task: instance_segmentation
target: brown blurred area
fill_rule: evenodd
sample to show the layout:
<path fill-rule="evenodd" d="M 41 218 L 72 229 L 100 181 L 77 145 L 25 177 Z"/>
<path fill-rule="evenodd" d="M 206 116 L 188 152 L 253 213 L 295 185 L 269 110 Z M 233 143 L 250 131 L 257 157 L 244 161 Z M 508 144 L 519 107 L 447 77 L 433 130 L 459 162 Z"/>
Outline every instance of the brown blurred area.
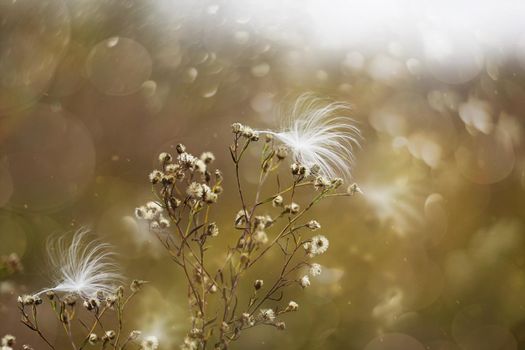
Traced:
<path fill-rule="evenodd" d="M 221 228 L 230 226 L 239 207 L 232 180 L 233 172 L 227 148 L 231 139 L 230 124 L 237 121 L 261 129 L 279 127 L 279 105 L 306 91 L 350 103 L 364 138 L 352 174 L 364 193 L 349 199 L 329 199 L 314 212 L 331 244 L 328 253 L 318 260 L 325 270 L 306 291 L 294 290 L 290 297 L 301 305 L 300 312 L 286 317 L 287 331 L 260 328 L 242 337 L 234 349 L 509 350 L 525 349 L 525 154 L 524 150 L 525 58 L 481 48 L 460 65 L 428 55 L 416 45 L 406 46 L 390 38 L 372 48 L 360 46 L 325 48 L 313 39 L 312 20 L 299 3 L 278 9 L 248 1 L 240 5 L 225 1 L 114 0 L 11 0 L 0 2 L 0 255 L 19 254 L 25 271 L 1 277 L 0 286 L 0 336 L 8 332 L 39 349 L 44 345 L 19 322 L 15 296 L 47 287 L 44 247 L 47 236 L 89 226 L 102 239 L 114 245 L 126 276 L 152 281 L 128 313 L 134 327 L 159 337 L 162 349 L 174 349 L 181 343 L 189 323 L 183 278 L 153 237 L 140 231 L 133 217 L 133 209 L 152 197 L 147 175 L 156 165 L 158 154 L 183 142 L 195 155 L 211 149 L 217 157 L 216 166 L 224 171 L 226 192 L 214 214 Z M 44 328 L 66 344 L 50 312 Z M 245 168 L 245 181 L 253 181 L 256 169 Z M 225 245 L 236 233 L 220 229 Z M 265 274 L 274 262 L 269 258 Z"/>

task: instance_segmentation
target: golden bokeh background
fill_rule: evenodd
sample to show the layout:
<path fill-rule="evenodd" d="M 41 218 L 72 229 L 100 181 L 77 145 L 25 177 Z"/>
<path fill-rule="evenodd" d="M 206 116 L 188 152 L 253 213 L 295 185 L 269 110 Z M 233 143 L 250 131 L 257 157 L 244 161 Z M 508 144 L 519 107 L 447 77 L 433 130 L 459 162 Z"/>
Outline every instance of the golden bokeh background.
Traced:
<path fill-rule="evenodd" d="M 286 317 L 287 331 L 264 328 L 247 332 L 233 349 L 480 350 L 516 350 L 525 348 L 525 163 L 524 140 L 525 82 L 525 40 L 516 37 L 511 43 L 484 40 L 466 30 L 451 35 L 430 29 L 421 42 L 386 28 L 378 29 L 373 41 L 357 40 L 361 32 L 336 32 L 334 37 L 349 37 L 347 45 L 328 45 L 315 34 L 315 13 L 325 7 L 308 7 L 302 2 L 131 0 L 8 0 L 0 2 L 0 255 L 19 254 L 25 271 L 0 277 L 0 335 L 9 333 L 40 350 L 44 345 L 20 323 L 15 296 L 47 287 L 44 247 L 46 237 L 88 226 L 102 239 L 114 245 L 126 276 L 152 281 L 129 311 L 130 323 L 147 334 L 158 335 L 162 349 L 177 349 L 189 325 L 183 274 L 169 260 L 155 238 L 139 230 L 132 210 L 152 197 L 147 175 L 155 166 L 159 152 L 172 150 L 177 143 L 185 143 L 191 152 L 213 151 L 225 175 L 225 192 L 214 214 L 221 227 L 221 240 L 234 241 L 235 232 L 227 230 L 239 208 L 232 179 L 233 169 L 227 148 L 231 139 L 230 124 L 237 121 L 261 130 L 279 126 L 278 106 L 300 92 L 311 92 L 349 103 L 363 135 L 362 148 L 357 150 L 353 176 L 364 195 L 327 201 L 313 212 L 331 243 L 329 252 L 318 259 L 325 269 L 308 290 L 293 290 L 290 297 L 301 305 L 300 312 Z M 43 327 L 66 348 L 67 342 L 50 312 Z M 245 181 L 252 181 L 257 171 L 255 162 L 244 169 Z M 276 262 L 269 258 L 265 266 L 266 274 Z M 350 16 L 347 21 L 364 19 Z"/>

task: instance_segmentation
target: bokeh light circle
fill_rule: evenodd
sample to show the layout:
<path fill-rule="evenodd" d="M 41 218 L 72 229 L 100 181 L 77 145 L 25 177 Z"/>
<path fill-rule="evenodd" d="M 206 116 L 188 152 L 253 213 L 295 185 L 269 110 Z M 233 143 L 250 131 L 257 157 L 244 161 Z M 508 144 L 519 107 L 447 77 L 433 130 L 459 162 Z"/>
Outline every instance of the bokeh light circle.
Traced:
<path fill-rule="evenodd" d="M 9 130 L 7 140 L 3 146 L 8 166 L 8 170 L 11 175 L 14 191 L 9 203 L 10 206 L 22 210 L 36 211 L 57 209 L 76 198 L 81 194 L 91 180 L 94 172 L 95 162 L 95 149 L 91 135 L 82 122 L 66 111 L 52 108 L 42 104 L 20 116 L 20 124 Z"/>
<path fill-rule="evenodd" d="M 427 68 L 436 79 L 445 83 L 452 84 L 461 84 L 469 81 L 476 77 L 484 67 L 484 55 L 479 45 L 474 36 L 466 31 L 451 31 L 429 29 L 423 35 L 423 42 Z"/>
<path fill-rule="evenodd" d="M 50 82 L 60 58 L 70 39 L 70 17 L 66 6 L 62 0 L 51 0 L 47 1 L 0 1 L 0 12 L 3 16 L 0 21 L 0 80 L 0 115 L 28 107 L 36 102 L 44 93 Z"/>
<path fill-rule="evenodd" d="M 482 184 L 489 184 L 498 182 L 502 180 L 510 174 L 515 164 L 515 155 L 511 139 L 506 132 L 501 129 L 497 128 L 489 135 L 479 133 L 475 135 L 463 137 L 460 145 L 455 152 L 456 163 L 460 171 L 466 178 L 475 183 Z"/>
<path fill-rule="evenodd" d="M 143 83 L 149 79 L 152 71 L 152 60 L 147 50 L 139 43 L 129 38 L 111 37 L 101 42 L 94 46 L 89 55 L 86 62 L 86 73 L 91 82 L 102 92 L 109 95 L 116 95 L 120 96 L 132 94 L 140 89 Z"/>

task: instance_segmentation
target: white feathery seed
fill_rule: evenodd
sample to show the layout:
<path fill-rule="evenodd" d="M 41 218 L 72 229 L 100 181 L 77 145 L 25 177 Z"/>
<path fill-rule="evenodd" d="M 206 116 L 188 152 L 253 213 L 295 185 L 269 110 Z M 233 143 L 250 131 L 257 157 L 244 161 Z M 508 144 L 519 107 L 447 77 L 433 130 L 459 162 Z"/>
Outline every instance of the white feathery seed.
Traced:
<path fill-rule="evenodd" d="M 289 148 L 295 161 L 307 167 L 319 166 L 320 174 L 329 178 L 339 177 L 350 178 L 351 166 L 354 159 L 354 147 L 359 146 L 360 132 L 351 118 L 347 117 L 351 107 L 347 104 L 340 102 L 334 102 L 318 97 L 310 93 L 300 95 L 294 105 L 282 118 L 283 124 L 279 132 L 271 131 L 266 131 Z"/>
<path fill-rule="evenodd" d="M 118 270 L 117 266 L 113 260 L 115 253 L 110 251 L 111 245 L 95 240 L 88 240 L 87 236 L 89 230 L 82 228 L 75 233 L 70 241 L 66 239 L 65 235 L 48 241 L 47 248 L 47 252 L 52 271 L 52 277 L 55 286 L 41 291 L 37 294 L 41 294 L 50 291 L 59 292 L 74 293 L 86 298 L 91 296 L 100 291 L 109 294 L 113 293 L 117 284 L 123 279 Z"/>

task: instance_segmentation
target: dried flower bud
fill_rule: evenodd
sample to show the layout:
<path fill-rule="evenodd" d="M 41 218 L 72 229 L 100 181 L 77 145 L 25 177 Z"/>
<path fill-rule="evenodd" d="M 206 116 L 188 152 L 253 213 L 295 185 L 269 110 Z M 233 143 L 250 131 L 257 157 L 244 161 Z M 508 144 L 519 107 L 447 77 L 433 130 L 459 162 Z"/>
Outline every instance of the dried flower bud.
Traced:
<path fill-rule="evenodd" d="M 276 207 L 282 207 L 284 199 L 283 198 L 281 195 L 277 195 L 277 196 L 273 198 L 272 203 L 273 206 Z"/>
<path fill-rule="evenodd" d="M 348 187 L 347 192 L 349 195 L 353 195 L 357 193 L 360 194 L 364 193 L 362 191 L 356 183 L 353 183 Z"/>
<path fill-rule="evenodd" d="M 33 305 L 35 302 L 34 296 L 30 295 L 22 295 L 17 298 L 18 303 L 19 303 L 23 305 Z"/>
<path fill-rule="evenodd" d="M 205 152 L 201 154 L 200 158 L 205 164 L 209 164 L 213 162 L 215 159 L 215 157 L 213 153 L 209 152 Z"/>
<path fill-rule="evenodd" d="M 321 228 L 321 225 L 315 220 L 310 220 L 305 226 L 311 230 L 316 230 Z"/>
<path fill-rule="evenodd" d="M 114 330 L 109 330 L 105 332 L 104 338 L 111 340 L 115 338 L 116 334 Z"/>
<path fill-rule="evenodd" d="M 206 229 L 206 234 L 212 237 L 214 237 L 218 236 L 219 232 L 219 229 L 215 222 L 209 223 Z"/>
<path fill-rule="evenodd" d="M 163 152 L 159 154 L 159 162 L 162 164 L 172 161 L 173 158 L 172 158 L 171 154 L 170 154 L 166 152 Z"/>
<path fill-rule="evenodd" d="M 294 163 L 291 165 L 291 169 L 292 175 L 299 176 L 307 177 L 308 176 L 310 172 L 307 167 L 304 166 L 296 163 Z"/>
<path fill-rule="evenodd" d="M 161 177 L 161 181 L 163 185 L 170 185 L 174 183 L 176 179 L 174 175 L 170 174 L 165 174 Z"/>
<path fill-rule="evenodd" d="M 265 142 L 268 143 L 272 142 L 274 138 L 273 135 L 269 134 L 265 134 Z"/>
<path fill-rule="evenodd" d="M 35 349 L 30 346 L 26 344 L 25 343 L 22 347 L 22 350 L 33 350 Z"/>
<path fill-rule="evenodd" d="M 119 298 L 115 295 L 108 295 L 106 299 L 106 304 L 109 308 L 113 308 L 118 299 Z"/>
<path fill-rule="evenodd" d="M 176 146 L 176 150 L 179 155 L 186 152 L 186 147 L 182 144 L 177 144 Z"/>
<path fill-rule="evenodd" d="M 260 312 L 260 316 L 262 320 L 267 321 L 274 321 L 275 319 L 275 313 L 273 309 L 261 309 Z"/>
<path fill-rule="evenodd" d="M 263 280 L 257 280 L 254 282 L 254 286 L 255 290 L 258 290 L 262 288 L 264 284 Z"/>
<path fill-rule="evenodd" d="M 147 281 L 139 280 L 133 280 L 130 286 L 130 290 L 133 292 L 138 292 L 144 284 L 148 283 Z"/>
<path fill-rule="evenodd" d="M 244 128 L 242 124 L 238 123 L 233 123 L 231 127 L 232 127 L 232 132 L 235 134 L 240 133 L 243 129 Z"/>
<path fill-rule="evenodd" d="M 343 183 L 344 182 L 343 179 L 339 178 L 334 178 L 336 179 L 332 179 L 331 183 L 334 189 L 335 189 L 341 186 Z"/>
<path fill-rule="evenodd" d="M 13 347 L 16 343 L 16 339 L 14 336 L 7 334 L 1 340 L 1 345 L 7 347 Z M 1 349 L 3 350 L 3 348 Z"/>
<path fill-rule="evenodd" d="M 292 301 L 290 301 L 286 309 L 284 310 L 287 311 L 297 311 L 299 307 L 299 306 L 296 302 Z"/>
<path fill-rule="evenodd" d="M 228 324 L 226 322 L 222 322 L 221 327 L 221 331 L 224 332 L 228 332 L 230 328 Z"/>
<path fill-rule="evenodd" d="M 47 293 L 46 291 L 46 296 L 47 296 L 49 300 L 53 300 L 55 297 L 55 292 L 53 291 L 48 291 Z"/>
<path fill-rule="evenodd" d="M 327 238 L 325 236 L 321 235 L 317 235 L 313 237 L 312 237 L 311 241 L 304 243 L 303 246 L 306 252 L 309 257 L 313 257 L 317 255 L 323 254 L 327 250 L 329 246 L 329 242 Z"/>
<path fill-rule="evenodd" d="M 89 336 L 88 341 L 90 345 L 96 345 L 96 343 L 97 343 L 99 339 L 97 335 L 95 333 L 91 333 Z"/>
<path fill-rule="evenodd" d="M 310 275 L 314 277 L 320 275 L 322 271 L 321 265 L 317 264 L 318 263 L 314 263 L 310 265 L 310 267 L 309 271 Z"/>
<path fill-rule="evenodd" d="M 300 206 L 296 203 L 292 203 L 294 202 L 290 203 L 292 204 L 286 205 L 284 209 L 285 213 L 297 214 L 299 211 L 300 210 Z"/>
<path fill-rule="evenodd" d="M 149 180 L 152 184 L 156 184 L 160 182 L 162 178 L 163 174 L 161 171 L 157 170 L 153 170 L 149 175 Z"/>
<path fill-rule="evenodd" d="M 306 288 L 306 287 L 310 286 L 310 280 L 308 276 L 306 275 L 304 275 L 299 281 L 300 284 L 302 288 Z"/>
<path fill-rule="evenodd" d="M 215 177 L 217 182 L 221 182 L 223 180 L 223 176 L 221 171 L 217 169 L 215 171 Z"/>
<path fill-rule="evenodd" d="M 174 174 L 178 172 L 181 168 L 179 164 L 167 164 L 165 167 L 165 172 L 170 174 Z"/>
<path fill-rule="evenodd" d="M 322 189 L 329 187 L 331 184 L 331 183 L 329 180 L 322 176 L 317 176 L 314 181 L 314 187 L 317 189 L 315 190 Z"/>
<path fill-rule="evenodd" d="M 94 307 L 89 300 L 84 300 L 83 305 L 88 311 L 90 311 L 94 309 Z"/>
<path fill-rule="evenodd" d="M 187 187 L 186 192 L 188 196 L 194 199 L 200 199 L 203 197 L 204 191 L 203 187 L 200 183 L 194 182 L 193 182 Z"/>

